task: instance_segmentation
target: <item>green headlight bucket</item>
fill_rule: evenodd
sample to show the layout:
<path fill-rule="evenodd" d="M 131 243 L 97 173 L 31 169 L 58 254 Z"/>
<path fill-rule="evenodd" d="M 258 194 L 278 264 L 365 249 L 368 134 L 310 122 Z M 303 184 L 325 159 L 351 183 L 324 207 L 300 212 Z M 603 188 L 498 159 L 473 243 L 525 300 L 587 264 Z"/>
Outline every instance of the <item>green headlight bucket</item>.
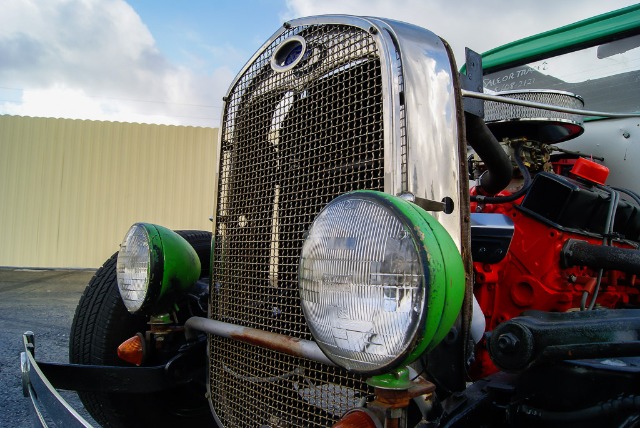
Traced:
<path fill-rule="evenodd" d="M 175 232 L 162 226 L 148 223 L 138 223 L 145 228 L 149 237 L 149 247 L 151 262 L 149 277 L 149 284 L 147 296 L 144 306 L 147 312 L 153 313 L 165 309 L 173 303 L 171 297 L 189 288 L 200 278 L 201 266 L 199 258 L 192 246 L 182 237 Z"/>
<path fill-rule="evenodd" d="M 455 322 L 461 309 L 465 293 L 465 277 L 464 264 L 458 248 L 449 234 L 439 222 L 426 211 L 414 204 L 409 203 L 409 206 L 421 216 L 424 222 L 420 227 L 423 232 L 430 231 L 431 233 L 425 233 L 425 237 L 429 235 L 435 240 L 436 247 L 431 247 L 434 258 L 438 246 L 442 257 L 438 260 L 430 259 L 430 270 L 433 282 L 438 282 L 441 290 L 444 295 L 444 303 L 439 324 L 429 344 L 423 342 L 417 347 L 409 358 L 414 359 L 424 352 L 428 352 L 435 348 L 446 336 Z M 428 241 L 424 242 L 429 245 Z"/>

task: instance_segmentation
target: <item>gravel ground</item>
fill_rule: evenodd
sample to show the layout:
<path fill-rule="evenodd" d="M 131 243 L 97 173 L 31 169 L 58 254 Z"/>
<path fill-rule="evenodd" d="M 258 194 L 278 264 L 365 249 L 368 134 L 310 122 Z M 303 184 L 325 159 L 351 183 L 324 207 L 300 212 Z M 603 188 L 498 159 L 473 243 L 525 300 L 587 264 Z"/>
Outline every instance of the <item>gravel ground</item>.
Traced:
<path fill-rule="evenodd" d="M 69 332 L 75 308 L 84 289 L 94 272 L 79 270 L 39 270 L 7 269 L 1 268 L 0 273 L 0 320 L 2 327 L 0 331 L 0 398 L 0 427 L 22 427 L 31 426 L 30 400 L 23 396 L 21 383 L 20 364 L 20 353 L 23 349 L 22 342 L 22 333 L 28 330 L 35 332 L 36 352 L 37 361 L 68 362 L 68 348 Z M 85 410 L 75 393 L 62 391 L 62 395 L 77 411 L 91 423 L 96 425 Z"/>

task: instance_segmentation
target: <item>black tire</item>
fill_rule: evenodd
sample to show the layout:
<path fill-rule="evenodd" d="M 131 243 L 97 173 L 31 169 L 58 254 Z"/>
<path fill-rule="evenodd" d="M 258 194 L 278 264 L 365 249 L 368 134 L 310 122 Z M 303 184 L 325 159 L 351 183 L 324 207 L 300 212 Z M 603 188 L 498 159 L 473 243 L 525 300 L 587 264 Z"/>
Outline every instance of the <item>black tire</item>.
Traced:
<path fill-rule="evenodd" d="M 138 332 L 147 331 L 146 316 L 132 315 L 127 311 L 120 297 L 117 285 L 116 270 L 117 252 L 96 272 L 87 286 L 76 309 L 70 332 L 69 355 L 70 362 L 78 364 L 124 366 L 129 364 L 118 358 L 116 352 L 118 345 Z M 79 392 L 79 396 L 85 407 L 94 419 L 103 426 L 112 427 L 173 426 L 187 424 L 202 426 L 214 425 L 209 406 L 203 392 L 184 387 L 173 391 L 151 394 Z M 211 233 L 203 231 L 176 231 L 192 245 L 200 257 L 203 277 L 209 276 Z"/>

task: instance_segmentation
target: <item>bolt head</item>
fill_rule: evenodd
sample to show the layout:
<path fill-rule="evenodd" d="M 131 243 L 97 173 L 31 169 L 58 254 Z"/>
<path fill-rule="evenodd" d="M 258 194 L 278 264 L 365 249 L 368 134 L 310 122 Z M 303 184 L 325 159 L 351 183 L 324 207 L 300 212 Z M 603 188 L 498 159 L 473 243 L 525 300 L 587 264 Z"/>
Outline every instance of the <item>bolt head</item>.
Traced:
<path fill-rule="evenodd" d="M 507 353 L 511 353 L 516 351 L 518 347 L 519 343 L 519 339 L 515 335 L 511 333 L 504 333 L 499 336 L 497 340 L 497 346 L 502 352 Z"/>

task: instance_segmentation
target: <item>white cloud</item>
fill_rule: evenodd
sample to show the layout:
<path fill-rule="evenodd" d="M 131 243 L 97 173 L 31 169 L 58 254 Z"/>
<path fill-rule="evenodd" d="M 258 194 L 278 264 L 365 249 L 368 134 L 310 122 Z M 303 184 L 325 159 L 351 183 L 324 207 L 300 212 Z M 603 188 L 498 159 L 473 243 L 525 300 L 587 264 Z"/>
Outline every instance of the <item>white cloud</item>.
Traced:
<path fill-rule="evenodd" d="M 132 7 L 124 0 L 3 0 L 0 16 L 0 114 L 17 114 L 29 116 L 64 117 L 155 123 L 186 124 L 200 126 L 218 126 L 223 96 L 236 71 L 224 66 L 212 70 L 206 60 L 211 59 L 227 64 L 241 64 L 249 58 L 240 47 L 239 33 L 220 40 L 204 40 L 195 32 L 186 35 L 204 51 L 204 60 L 186 52 L 187 61 L 180 65 L 171 62 L 159 49 L 150 31 Z M 321 2 L 310 0 L 286 0 L 286 11 L 282 19 L 325 13 L 343 13 L 389 17 L 414 23 L 430 29 L 447 40 L 453 46 L 459 64 L 465 45 L 481 52 L 499 44 L 633 3 L 628 0 L 566 0 L 524 0 L 517 2 L 502 0 L 486 0 L 482 2 L 452 2 L 445 0 L 325 0 Z"/>
<path fill-rule="evenodd" d="M 464 48 L 468 47 L 478 52 L 482 52 L 499 45 L 609 11 L 634 4 L 634 0 L 611 0 L 604 2 L 600 0 L 523 0 L 516 2 L 505 0 L 465 1 L 433 0 L 324 0 L 320 2 L 312 0 L 286 0 L 288 12 L 284 18 L 289 18 L 313 15 L 342 13 L 347 14 L 386 17 L 411 23 L 427 28 L 446 40 L 452 46 L 457 62 L 461 65 L 464 61 Z"/>
<path fill-rule="evenodd" d="M 135 11 L 124 0 L 54 0 L 42 1 L 10 0 L 0 15 L 0 87 L 22 90 L 21 100 L 4 100 L 0 105 L 0 113 L 18 114 L 32 116 L 85 118 L 155 123 L 188 124 L 206 126 L 217 125 L 220 114 L 220 99 L 233 75 L 228 69 L 221 68 L 208 75 L 198 75 L 188 69 L 170 63 L 159 51 L 151 34 Z"/>
<path fill-rule="evenodd" d="M 170 111 L 165 108 L 149 108 L 147 102 L 131 101 L 124 99 L 112 99 L 104 97 L 96 97 L 86 94 L 84 90 L 57 83 L 50 87 L 23 90 L 20 102 L 3 102 L 0 106 L 0 111 L 5 114 L 22 116 L 45 117 L 58 117 L 63 118 L 148 123 L 181 125 L 185 122 L 185 118 L 180 116 L 181 112 L 176 109 Z"/>
<path fill-rule="evenodd" d="M 5 102 L 1 107 L 2 111 L 7 114 L 29 116 L 51 116 L 55 110 L 55 116 L 68 118 L 79 119 L 90 117 L 94 119 L 117 120 L 123 108 L 110 101 L 99 101 L 86 95 L 82 90 L 68 87 L 55 83 L 52 87 L 37 89 L 28 89 L 23 91 L 20 103 Z"/>

